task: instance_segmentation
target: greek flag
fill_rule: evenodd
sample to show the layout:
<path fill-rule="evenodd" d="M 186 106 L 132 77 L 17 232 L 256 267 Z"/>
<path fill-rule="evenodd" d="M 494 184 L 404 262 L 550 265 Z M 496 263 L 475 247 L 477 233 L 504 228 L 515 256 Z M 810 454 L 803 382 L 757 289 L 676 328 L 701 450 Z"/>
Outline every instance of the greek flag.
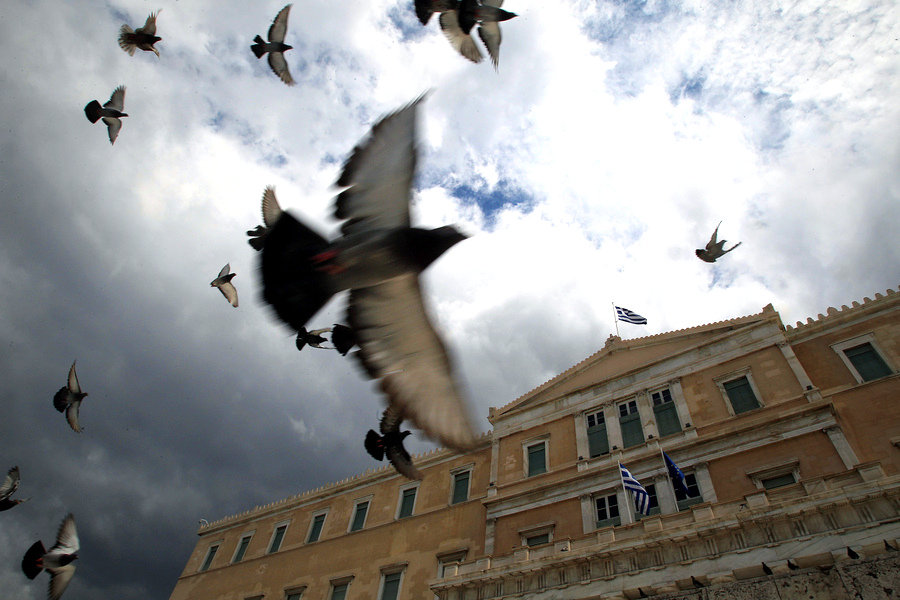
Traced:
<path fill-rule="evenodd" d="M 633 494 L 636 510 L 642 514 L 648 515 L 650 508 L 650 498 L 648 493 L 638 480 L 636 480 L 624 466 L 619 463 L 621 476 L 625 490 L 630 490 Z"/>
<path fill-rule="evenodd" d="M 670 479 L 677 494 L 681 495 L 685 498 L 689 497 L 690 493 L 687 487 L 684 474 L 669 456 L 663 451 L 663 455 Z"/>
<path fill-rule="evenodd" d="M 633 324 L 647 324 L 647 319 L 638 314 L 631 311 L 625 308 L 615 306 L 616 315 L 618 320 L 621 321 Z"/>

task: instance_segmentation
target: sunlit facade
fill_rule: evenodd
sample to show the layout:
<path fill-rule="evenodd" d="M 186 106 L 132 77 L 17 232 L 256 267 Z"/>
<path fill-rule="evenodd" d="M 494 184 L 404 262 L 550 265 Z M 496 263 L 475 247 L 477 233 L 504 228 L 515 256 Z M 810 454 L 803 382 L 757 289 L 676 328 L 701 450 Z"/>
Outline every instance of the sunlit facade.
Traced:
<path fill-rule="evenodd" d="M 754 315 L 631 340 L 610 337 L 600 351 L 507 405 L 489 411 L 493 429 L 466 455 L 440 450 L 414 458 L 424 480 L 412 483 L 386 467 L 203 526 L 197 544 L 171 596 L 172 600 L 384 600 L 438 598 L 442 600 L 699 597 L 705 588 L 722 591 L 718 597 L 846 598 L 863 589 L 865 598 L 892 597 L 882 590 L 900 590 L 900 553 L 895 553 L 900 525 L 900 294 L 889 292 L 788 327 L 770 304 Z M 631 493 L 624 489 L 617 466 L 621 462 L 643 485 L 652 499 L 649 516 L 636 515 Z M 663 451 L 684 471 L 688 493 L 675 492 L 662 457 Z"/>

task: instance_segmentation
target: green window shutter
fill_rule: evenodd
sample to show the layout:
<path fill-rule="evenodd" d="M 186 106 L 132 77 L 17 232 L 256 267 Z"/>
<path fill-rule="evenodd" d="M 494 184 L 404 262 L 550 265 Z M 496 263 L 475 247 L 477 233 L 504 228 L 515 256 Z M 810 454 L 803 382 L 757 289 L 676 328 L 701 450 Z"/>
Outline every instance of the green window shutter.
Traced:
<path fill-rule="evenodd" d="M 319 540 L 324 523 L 325 519 L 325 514 L 320 514 L 315 517 L 310 531 L 309 538 L 307 541 L 308 543 L 315 542 Z"/>
<path fill-rule="evenodd" d="M 417 488 L 413 487 L 408 489 L 403 490 L 401 501 L 401 505 L 399 514 L 399 518 L 404 518 L 412 515 L 416 496 Z"/>
<path fill-rule="evenodd" d="M 401 577 L 401 572 L 389 574 L 384 576 L 383 588 L 381 598 L 383 600 L 397 600 L 399 592 Z"/>
<path fill-rule="evenodd" d="M 367 514 L 368 502 L 361 502 L 357 504 L 352 525 L 350 531 L 357 531 L 362 529 L 365 522 L 366 514 Z"/>
<path fill-rule="evenodd" d="M 609 444 L 605 419 L 602 413 L 587 414 L 587 433 L 589 449 L 589 456 L 592 458 L 609 453 Z"/>
<path fill-rule="evenodd" d="M 864 344 L 845 350 L 845 354 L 865 382 L 881 378 L 892 374 L 891 370 L 870 343 L 864 343 Z"/>
<path fill-rule="evenodd" d="M 544 442 L 527 447 L 528 457 L 528 477 L 544 473 L 547 471 L 546 464 L 546 445 Z"/>
<path fill-rule="evenodd" d="M 467 472 L 458 473 L 454 475 L 454 487 L 452 500 L 452 504 L 466 501 L 468 498 L 468 491 L 470 472 L 466 471 Z"/>
<path fill-rule="evenodd" d="M 759 408 L 761 405 L 752 390 L 748 378 L 746 376 L 723 384 L 735 414 L 739 414 Z"/>

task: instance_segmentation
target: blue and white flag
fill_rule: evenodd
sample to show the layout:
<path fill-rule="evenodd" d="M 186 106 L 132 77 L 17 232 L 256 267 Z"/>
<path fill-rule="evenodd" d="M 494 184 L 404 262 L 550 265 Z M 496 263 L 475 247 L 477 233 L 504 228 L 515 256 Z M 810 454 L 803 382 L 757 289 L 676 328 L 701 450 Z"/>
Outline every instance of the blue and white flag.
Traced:
<path fill-rule="evenodd" d="M 642 514 L 648 515 L 650 508 L 650 498 L 648 493 L 638 480 L 636 480 L 624 466 L 619 463 L 622 481 L 625 489 L 632 492 L 634 499 L 636 510 Z"/>
<path fill-rule="evenodd" d="M 687 486 L 683 472 L 664 451 L 663 455 L 670 479 L 676 492 L 681 494 L 685 498 L 689 497 L 690 493 Z"/>
<path fill-rule="evenodd" d="M 633 324 L 647 324 L 647 319 L 640 315 L 628 309 L 616 306 L 615 307 L 616 314 L 618 320 L 621 321 Z"/>

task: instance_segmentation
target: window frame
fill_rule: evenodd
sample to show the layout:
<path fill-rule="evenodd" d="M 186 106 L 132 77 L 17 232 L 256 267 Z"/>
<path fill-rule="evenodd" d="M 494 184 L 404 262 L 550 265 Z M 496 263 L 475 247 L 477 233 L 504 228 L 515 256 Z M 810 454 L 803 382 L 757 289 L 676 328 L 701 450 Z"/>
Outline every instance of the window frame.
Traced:
<path fill-rule="evenodd" d="M 638 400 L 635 396 L 632 398 L 620 401 L 615 403 L 616 411 L 616 416 L 618 420 L 623 450 L 637 447 L 647 442 L 647 437 L 643 430 L 642 417 Z M 626 418 L 625 425 L 630 427 L 632 423 L 637 423 L 637 429 L 640 433 L 640 441 L 629 445 L 626 441 L 626 433 L 622 422 L 623 417 Z M 622 415 L 622 406 L 626 406 L 627 415 Z M 631 405 L 634 405 L 634 412 L 630 411 Z"/>
<path fill-rule="evenodd" d="M 310 513 L 310 521 L 305 539 L 305 544 L 315 543 L 321 540 L 324 529 L 325 522 L 327 521 L 327 516 L 331 508 L 329 507 Z M 311 539 L 316 521 L 319 517 L 322 517 L 321 526 L 319 529 L 318 534 L 315 540 Z"/>
<path fill-rule="evenodd" d="M 523 456 L 523 477 L 528 478 L 535 477 L 550 472 L 549 457 L 549 433 L 538 437 L 534 437 L 522 442 Z M 539 446 L 543 446 L 544 470 L 540 472 L 531 474 L 530 470 L 531 466 L 530 450 Z"/>
<path fill-rule="evenodd" d="M 653 413 L 657 433 L 660 438 L 683 432 L 681 417 L 678 411 L 675 393 L 670 384 L 665 386 L 650 390 L 648 394 L 651 409 Z M 671 411 L 675 416 L 675 422 L 677 430 L 665 433 L 661 430 L 659 414 L 665 411 Z M 654 394 L 658 394 L 662 400 L 659 405 L 655 404 Z M 667 402 L 663 397 L 664 393 L 668 395 Z"/>
<path fill-rule="evenodd" d="M 366 496 L 355 499 L 353 505 L 353 509 L 351 512 L 351 517 L 348 524 L 347 533 L 351 533 L 364 530 L 367 522 L 369 511 L 371 507 L 371 502 L 375 495 L 371 494 Z M 362 504 L 366 504 L 365 513 L 362 519 L 362 522 L 357 530 L 353 528 L 356 521 L 359 508 Z"/>
<path fill-rule="evenodd" d="M 419 482 L 412 482 L 400 486 L 395 520 L 398 520 L 415 516 L 415 506 L 418 499 L 418 492 Z M 412 504 L 409 514 L 403 515 L 402 513 L 404 497 L 408 491 L 413 491 Z"/>
<path fill-rule="evenodd" d="M 284 590 L 284 600 L 302 600 L 303 595 L 305 592 L 307 586 L 303 585 L 298 587 L 292 587 Z"/>
<path fill-rule="evenodd" d="M 725 401 L 726 408 L 731 416 L 740 416 L 766 407 L 763 397 L 758 388 L 753 377 L 751 367 L 747 366 L 714 378 L 713 380 L 719 389 L 722 396 Z M 758 405 L 756 408 L 740 412 L 736 412 L 731 399 L 725 387 L 726 384 L 736 381 L 746 377 L 751 390 L 754 395 Z"/>
<path fill-rule="evenodd" d="M 791 458 L 780 462 L 767 465 L 751 470 L 745 471 L 746 475 L 751 478 L 758 490 L 769 491 L 790 485 L 794 485 L 800 482 L 799 458 Z M 764 482 L 783 477 L 788 475 L 792 475 L 794 480 L 792 484 L 785 484 L 770 488 L 765 487 Z"/>
<path fill-rule="evenodd" d="M 897 373 L 897 370 L 880 347 L 873 332 L 859 336 L 833 344 L 831 344 L 831 348 L 836 352 L 855 379 L 858 384 L 868 383 L 870 381 L 878 381 Z M 890 372 L 888 375 L 869 380 L 865 380 L 845 352 L 868 343 Z"/>
<path fill-rule="evenodd" d="M 469 501 L 471 498 L 471 492 L 472 478 L 474 470 L 474 462 L 466 465 L 450 470 L 450 478 L 451 482 L 449 492 L 448 505 L 451 506 Z M 466 493 L 465 498 L 454 502 L 457 481 L 457 477 L 464 474 L 468 475 L 466 483 Z"/>
<path fill-rule="evenodd" d="M 399 579 L 397 585 L 397 593 L 395 598 L 390 600 L 398 600 L 401 596 L 402 589 L 407 563 L 402 563 L 402 564 L 383 567 L 381 569 L 381 575 L 377 600 L 384 600 L 384 595 L 387 578 L 394 575 L 399 575 Z"/>
<path fill-rule="evenodd" d="M 354 577 L 351 575 L 329 580 L 330 588 L 328 596 L 328 600 L 334 600 L 334 595 L 337 588 L 343 586 L 344 588 L 342 600 L 346 600 L 350 585 Z"/>
<path fill-rule="evenodd" d="M 606 417 L 606 412 L 605 408 L 601 407 L 594 410 L 586 411 L 583 415 L 583 423 L 585 434 L 586 452 L 588 460 L 609 456 L 612 447 L 610 443 L 609 434 L 609 424 Z M 596 423 L 596 418 L 598 415 L 603 419 L 602 428 L 604 436 L 606 451 L 596 455 L 591 454 L 591 433 L 599 433 L 601 425 Z M 590 417 L 595 417 L 595 425 L 591 426 L 589 423 Z M 594 431 L 590 431 L 593 427 Z"/>
<path fill-rule="evenodd" d="M 555 522 L 544 522 L 525 527 L 518 530 L 520 545 L 522 548 L 538 546 L 553 543 L 555 531 Z M 529 544 L 528 541 L 531 538 L 539 537 L 547 535 L 547 541 L 536 544 Z"/>
<path fill-rule="evenodd" d="M 595 493 L 591 495 L 592 517 L 592 521 L 594 525 L 594 530 L 610 527 L 620 526 L 622 523 L 622 512 L 619 506 L 619 500 L 617 490 L 603 490 L 605 491 Z M 597 500 L 602 499 L 605 501 L 605 509 L 608 515 L 611 513 L 609 499 L 615 498 L 615 506 L 616 516 L 601 520 L 598 514 Z"/>
<path fill-rule="evenodd" d="M 290 523 L 290 519 L 275 523 L 273 527 L 273 531 L 268 544 L 266 554 L 274 554 L 281 550 Z M 273 546 L 277 536 L 278 531 L 282 526 L 284 529 L 278 543 L 278 547 L 273 549 Z"/>
<path fill-rule="evenodd" d="M 256 530 L 248 532 L 241 535 L 231 559 L 230 564 L 235 564 L 241 562 L 244 558 L 249 547 L 250 542 Z M 247 545 L 244 549 L 244 551 L 239 558 L 238 556 L 241 546 L 245 539 L 247 541 Z"/>
<path fill-rule="evenodd" d="M 685 478 L 685 484 L 688 488 L 689 492 L 691 487 L 696 487 L 697 491 L 697 496 L 686 496 L 683 500 L 679 500 L 677 496 L 677 491 L 674 491 L 675 496 L 674 497 L 678 511 L 679 512 L 686 510 L 691 506 L 704 502 L 703 495 L 703 490 L 701 489 L 700 482 L 695 471 L 681 470 Z M 688 483 L 688 477 L 692 477 L 694 482 L 693 485 Z"/>
<path fill-rule="evenodd" d="M 214 542 L 211 542 L 198 569 L 198 573 L 208 571 L 212 566 L 212 564 L 224 540 L 218 540 Z"/>

